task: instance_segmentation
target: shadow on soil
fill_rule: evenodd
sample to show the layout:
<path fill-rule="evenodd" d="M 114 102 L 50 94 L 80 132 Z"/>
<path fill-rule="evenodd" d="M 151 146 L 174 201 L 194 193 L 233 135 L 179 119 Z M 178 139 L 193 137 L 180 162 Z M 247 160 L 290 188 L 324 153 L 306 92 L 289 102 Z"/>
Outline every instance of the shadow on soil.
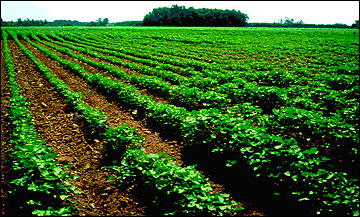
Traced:
<path fill-rule="evenodd" d="M 285 185 L 281 189 L 277 187 L 267 179 L 258 178 L 248 165 L 244 162 L 240 162 L 228 168 L 226 165 L 228 159 L 241 159 L 241 157 L 237 156 L 233 153 L 212 153 L 204 147 L 198 148 L 190 148 L 188 147 L 183 150 L 183 157 L 188 164 L 197 164 L 196 168 L 205 172 L 210 179 L 220 184 L 224 184 L 226 192 L 231 194 L 237 202 L 245 201 L 250 203 L 266 215 L 274 216 L 299 216 L 310 215 L 305 212 L 310 210 L 302 204 L 301 207 L 296 200 L 290 196 L 287 196 L 289 193 Z M 275 196 L 274 192 L 279 192 L 281 196 Z M 202 155 L 198 153 L 203 153 Z"/>
<path fill-rule="evenodd" d="M 290 196 L 287 186 L 277 187 L 267 179 L 257 178 L 254 173 L 245 162 L 241 162 L 231 167 L 225 166 L 228 159 L 241 159 L 241 156 L 237 156 L 232 153 L 213 153 L 205 147 L 185 147 L 183 150 L 183 160 L 186 165 L 198 164 L 196 168 L 205 172 L 209 178 L 215 182 L 224 184 L 227 193 L 231 193 L 235 200 L 250 202 L 252 206 L 257 208 L 266 215 L 285 216 L 301 216 L 308 215 L 309 208 L 298 202 Z M 168 203 L 174 198 L 167 198 L 159 195 L 161 203 L 155 204 L 152 201 L 156 193 L 148 187 L 139 187 L 143 185 L 139 183 L 131 192 L 147 207 L 147 213 L 150 215 L 162 215 L 164 209 L 171 210 L 171 205 Z M 179 134 L 176 129 L 165 129 L 156 123 L 150 120 L 146 123 L 150 127 L 157 130 L 163 138 L 180 141 Z M 120 150 L 116 152 L 107 149 L 103 154 L 103 158 L 100 166 L 112 165 L 113 160 L 121 160 L 122 153 L 126 150 Z M 117 97 L 111 94 L 105 94 L 110 102 L 116 103 L 123 108 L 129 110 L 135 109 L 126 103 L 121 103 L 121 106 L 117 101 Z M 141 115 L 144 111 L 138 111 L 134 118 L 139 120 L 145 118 Z M 88 139 L 94 136 L 89 131 L 86 132 Z M 275 196 L 274 192 L 279 192 L 281 196 Z"/>
<path fill-rule="evenodd" d="M 53 197 L 53 196 L 48 194 L 44 192 L 36 192 L 28 190 L 23 187 L 16 187 L 16 192 L 9 195 L 8 199 L 7 216 L 33 216 L 32 212 L 35 210 L 48 210 L 48 207 L 53 207 L 56 211 L 63 207 L 62 205 L 62 201 Z M 41 201 L 41 205 L 32 205 L 27 203 L 30 199 L 36 202 Z"/>

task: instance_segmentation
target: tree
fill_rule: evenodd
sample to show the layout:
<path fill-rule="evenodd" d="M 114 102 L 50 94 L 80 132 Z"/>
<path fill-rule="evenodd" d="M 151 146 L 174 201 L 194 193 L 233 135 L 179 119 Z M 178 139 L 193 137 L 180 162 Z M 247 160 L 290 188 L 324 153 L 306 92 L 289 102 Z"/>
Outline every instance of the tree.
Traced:
<path fill-rule="evenodd" d="M 183 6 L 173 5 L 171 8 L 163 7 L 153 9 L 153 11 L 145 15 L 143 22 L 143 26 L 245 26 L 248 20 L 249 19 L 247 15 L 235 10 L 231 10 L 209 9 L 207 8 L 195 9 L 191 7 L 187 9 Z"/>
<path fill-rule="evenodd" d="M 106 26 L 109 22 L 108 18 L 104 18 L 104 20 L 102 22 L 102 26 Z"/>
<path fill-rule="evenodd" d="M 7 26 L 7 23 L 3 21 L 2 17 L 1 19 L 1 26 Z"/>
<path fill-rule="evenodd" d="M 352 25 L 351 27 L 354 28 L 358 28 L 359 30 L 359 20 L 355 20 L 355 21 Z"/>
<path fill-rule="evenodd" d="M 287 17 L 285 17 L 285 19 L 284 24 L 288 24 L 292 25 L 294 23 L 294 19 L 292 17 L 291 19 Z"/>
<path fill-rule="evenodd" d="M 17 22 L 17 26 L 22 26 L 23 24 L 23 22 L 20 17 L 19 19 L 18 17 Z"/>

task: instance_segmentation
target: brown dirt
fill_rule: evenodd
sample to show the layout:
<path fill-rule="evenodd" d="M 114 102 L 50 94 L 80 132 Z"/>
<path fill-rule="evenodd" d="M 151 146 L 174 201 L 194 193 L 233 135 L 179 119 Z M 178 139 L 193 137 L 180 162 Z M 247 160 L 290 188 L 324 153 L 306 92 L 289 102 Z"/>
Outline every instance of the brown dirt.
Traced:
<path fill-rule="evenodd" d="M 11 146 L 9 142 L 11 131 L 9 124 L 9 114 L 8 110 L 9 106 L 9 98 L 11 94 L 11 91 L 9 83 L 8 71 L 5 63 L 4 48 L 4 44 L 2 39 L 1 41 L 1 215 L 6 215 L 7 211 L 8 197 L 8 191 L 7 187 L 10 181 L 9 172 L 11 169 L 11 160 L 10 156 L 11 149 L 10 151 Z"/>
<path fill-rule="evenodd" d="M 131 127 L 136 128 L 140 136 L 145 139 L 143 145 L 147 153 L 154 153 L 165 152 L 172 156 L 177 163 L 182 164 L 181 157 L 181 144 L 175 141 L 165 141 L 160 137 L 159 133 L 145 126 L 145 123 L 140 120 L 135 120 L 134 114 L 122 107 L 119 103 L 111 102 L 97 90 L 86 82 L 85 80 L 75 75 L 68 69 L 57 62 L 47 57 L 38 50 L 31 46 L 25 41 L 21 41 L 25 46 L 33 52 L 40 61 L 44 63 L 51 73 L 55 74 L 58 78 L 62 80 L 75 92 L 82 92 L 85 97 L 85 102 L 91 107 L 97 107 L 99 110 L 104 112 L 108 118 L 110 126 L 114 128 L 124 123 L 128 124 Z M 99 72 L 99 70 L 84 63 L 80 63 L 87 71 L 92 73 Z M 74 59 L 58 52 L 54 52 L 62 58 L 74 61 Z"/>
<path fill-rule="evenodd" d="M 112 119 L 112 117 L 122 117 L 126 113 L 126 118 L 121 120 L 120 123 L 127 123 L 130 127 L 135 127 L 142 138 L 145 138 L 145 141 L 143 145 L 147 153 L 155 153 L 164 152 L 168 153 L 164 156 L 169 156 L 173 158 L 178 165 L 186 165 L 188 162 L 183 162 L 181 150 L 182 150 L 182 143 L 176 140 L 168 141 L 164 135 L 164 137 L 157 132 L 152 129 L 147 127 L 145 122 L 141 120 L 136 120 L 136 114 L 135 116 L 130 112 L 124 108 L 115 103 L 119 107 L 112 108 L 109 106 L 95 105 L 102 111 L 104 111 L 109 119 Z M 40 43 L 37 43 L 42 46 L 53 51 L 62 58 L 76 62 L 80 64 L 86 71 L 94 73 L 97 72 L 101 72 L 105 75 L 105 72 L 80 61 L 69 56 L 56 51 L 56 50 L 49 47 Z M 247 210 L 245 210 L 239 215 L 265 215 L 254 208 L 250 208 L 252 205 L 248 203 L 243 203 L 244 207 L 247 207 Z M 225 186 L 221 184 L 213 182 L 214 181 L 210 180 L 211 186 L 215 192 L 225 192 Z M 37 51 L 38 56 L 42 62 L 49 62 L 54 61 L 49 58 L 45 57 L 41 52 Z M 83 92 L 88 89 L 92 89 L 91 85 L 86 85 L 88 86 L 75 91 Z M 76 85 L 70 88 L 75 88 L 82 84 L 87 82 L 82 80 Z M 69 74 L 66 74 L 64 80 L 72 76 L 70 71 Z M 65 68 L 61 68 L 61 74 L 68 70 Z M 202 170 L 198 170 L 201 174 L 206 175 Z M 157 98 L 157 102 L 163 103 L 163 100 L 158 100 Z M 97 58 L 93 58 L 94 60 L 101 61 Z M 97 94 L 95 93 L 88 96 L 94 96 Z M 77 76 L 76 76 L 71 80 L 75 80 Z M 112 79 L 116 80 L 117 79 L 110 76 Z M 104 103 L 110 103 L 105 100 Z M 103 110 L 102 109 L 103 107 L 108 108 Z M 146 93 L 146 95 L 154 97 L 150 95 Z M 90 55 L 84 55 L 87 57 Z M 36 50 L 31 50 L 34 52 Z"/>
<path fill-rule="evenodd" d="M 73 50 L 74 53 L 83 55 L 88 58 L 95 61 L 103 63 L 108 63 L 115 67 L 116 67 L 126 72 L 131 75 L 131 74 L 135 74 L 140 75 L 142 74 L 138 72 L 125 67 L 119 64 L 114 63 L 110 61 L 101 59 L 87 54 L 82 53 L 78 51 Z M 148 66 L 152 68 L 155 68 L 146 64 L 141 63 L 130 60 L 116 56 L 114 56 L 115 58 L 125 62 L 134 63 L 135 63 L 141 66 L 141 65 Z M 94 51 L 97 53 L 101 55 L 108 56 L 113 56 L 109 54 L 99 51 Z M 47 42 L 62 48 L 65 47 L 48 41 L 45 42 Z M 177 73 L 184 77 L 188 77 L 189 76 L 182 75 L 181 74 L 182 73 L 178 71 L 174 71 L 174 73 Z M 175 82 L 169 81 L 168 82 L 173 84 Z M 74 45 L 76 47 L 77 47 L 84 48 L 79 46 Z M 146 59 L 148 58 L 144 58 L 142 59 Z"/>
<path fill-rule="evenodd" d="M 34 41 L 36 43 L 46 48 L 51 50 L 57 54 L 58 55 L 65 59 L 73 61 L 77 63 L 88 71 L 88 72 L 93 73 L 102 73 L 104 77 L 109 77 L 113 80 L 119 81 L 120 82 L 124 84 L 133 85 L 129 82 L 123 81 L 118 78 L 107 73 L 106 70 L 100 69 L 97 68 L 76 59 L 66 54 L 61 53 L 50 47 L 41 43 Z M 82 55 L 91 60 L 102 63 L 108 63 L 117 68 L 129 74 L 130 75 L 135 74 L 139 76 L 143 75 L 142 74 L 138 72 L 116 64 L 85 54 L 72 50 L 73 53 Z M 156 96 L 150 93 L 144 88 L 136 87 L 136 88 L 141 94 L 149 96 L 154 99 L 154 101 L 161 103 L 167 104 L 171 103 L 170 102 L 163 98 L 159 96 Z M 51 42 L 47 42 L 54 45 L 55 45 L 59 47 L 64 48 L 64 47 Z"/>
<path fill-rule="evenodd" d="M 70 174 L 80 177 L 72 183 L 81 191 L 81 194 L 71 195 L 70 199 L 74 201 L 74 206 L 81 209 L 74 214 L 82 216 L 87 215 L 96 215 L 100 216 L 109 215 L 146 215 L 145 208 L 141 205 L 137 199 L 132 197 L 128 192 L 119 190 L 119 188 L 112 183 L 108 183 L 107 180 L 111 173 L 100 168 L 100 161 L 103 157 L 104 147 L 100 141 L 88 137 L 84 131 L 85 122 L 81 121 L 79 115 L 67 107 L 64 99 L 55 92 L 54 88 L 47 82 L 45 78 L 39 71 L 33 62 L 23 53 L 19 47 L 13 40 L 9 40 L 9 45 L 11 49 L 17 80 L 21 89 L 21 93 L 31 102 L 30 111 L 34 118 L 34 124 L 39 135 L 46 141 L 46 145 L 52 147 L 53 152 L 59 155 L 58 159 L 62 165 L 71 165 L 69 170 Z"/>
<path fill-rule="evenodd" d="M 100 169 L 100 160 L 104 158 L 104 150 L 103 143 L 86 135 L 83 121 L 81 121 L 78 114 L 67 107 L 65 101 L 57 94 L 52 86 L 47 83 L 45 78 L 30 59 L 23 53 L 14 41 L 9 40 L 18 79 L 22 89 L 22 93 L 32 103 L 31 109 L 38 132 L 55 153 L 59 154 L 58 160 L 63 164 L 71 164 L 70 173 L 79 177 L 73 184 L 83 193 L 79 195 L 71 195 L 71 199 L 75 202 L 75 206 L 82 209 L 74 214 L 79 215 L 147 215 L 146 208 L 141 202 L 127 191 L 122 191 L 107 180 L 111 173 Z M 26 42 L 22 40 L 23 44 L 34 53 L 38 60 L 44 63 L 51 73 L 55 74 L 58 78 L 62 80 L 75 92 L 82 92 L 88 105 L 92 107 L 97 107 L 106 114 L 112 127 L 125 123 L 136 128 L 141 137 L 145 138 L 144 147 L 147 153 L 167 152 L 179 165 L 183 164 L 181 153 L 182 144 L 177 141 L 168 141 L 140 120 L 136 120 L 136 115 L 124 108 L 116 102 L 111 102 L 97 90 L 57 62 L 49 58 Z M 65 55 L 56 52 L 60 57 L 80 63 L 88 72 L 99 72 L 99 70 Z M 246 209 L 246 211 L 237 214 L 244 215 L 264 215 L 256 209 Z M 212 183 L 213 188 L 217 191 L 224 191 L 224 185 Z"/>

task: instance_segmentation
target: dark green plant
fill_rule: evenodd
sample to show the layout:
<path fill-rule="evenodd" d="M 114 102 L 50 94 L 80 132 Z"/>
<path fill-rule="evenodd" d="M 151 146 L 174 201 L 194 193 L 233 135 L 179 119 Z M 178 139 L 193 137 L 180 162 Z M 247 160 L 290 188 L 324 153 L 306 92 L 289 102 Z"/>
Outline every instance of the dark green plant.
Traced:
<path fill-rule="evenodd" d="M 55 160 L 58 156 L 52 152 L 50 148 L 44 145 L 45 141 L 38 138 L 35 127 L 32 122 L 33 120 L 28 108 L 30 104 L 25 97 L 20 94 L 19 86 L 15 80 L 15 74 L 9 48 L 7 41 L 8 35 L 3 30 L 4 44 L 4 49 L 6 64 L 8 68 L 10 80 L 10 86 L 13 91 L 9 102 L 10 106 L 9 116 L 11 121 L 12 133 L 11 138 L 9 142 L 13 145 L 11 156 L 13 160 L 13 169 L 15 172 L 10 186 L 12 190 L 9 191 L 11 195 L 26 194 L 31 196 L 24 198 L 27 205 L 19 202 L 19 212 L 22 212 L 23 206 L 28 206 L 31 210 L 31 214 L 36 215 L 71 215 L 74 209 L 72 206 L 63 206 L 62 201 L 67 201 L 72 202 L 66 198 L 72 193 L 79 193 L 69 181 L 69 179 L 76 178 L 65 172 L 66 167 L 59 166 L 59 162 Z M 38 200 L 36 203 L 34 200 Z"/>
<path fill-rule="evenodd" d="M 216 193 L 211 193 L 212 189 L 209 182 L 195 170 L 195 166 L 181 167 L 175 164 L 175 162 L 162 156 L 166 153 L 148 154 L 144 154 L 144 149 L 140 147 L 136 149 L 128 149 L 125 154 L 120 166 L 108 166 L 104 168 L 112 169 L 118 172 L 119 185 L 143 185 L 144 187 L 156 189 L 153 198 L 154 205 L 158 205 L 159 201 L 167 201 L 168 205 L 164 209 L 162 214 L 167 215 L 231 215 L 232 212 L 244 209 L 240 206 L 236 208 L 233 206 L 238 204 L 228 199 L 229 195 Z"/>

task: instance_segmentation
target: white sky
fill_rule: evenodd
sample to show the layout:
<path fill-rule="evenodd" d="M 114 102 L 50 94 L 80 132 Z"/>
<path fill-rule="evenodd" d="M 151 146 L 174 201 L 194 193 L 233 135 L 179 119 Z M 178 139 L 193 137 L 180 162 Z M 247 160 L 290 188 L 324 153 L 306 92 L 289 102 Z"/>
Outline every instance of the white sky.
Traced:
<path fill-rule="evenodd" d="M 85 22 L 94 21 L 100 18 L 108 18 L 110 22 L 117 22 L 131 20 L 142 20 L 146 14 L 159 7 L 170 7 L 175 4 L 181 6 L 199 8 L 205 8 L 232 9 L 239 10 L 249 16 L 249 22 L 278 22 L 279 19 L 287 17 L 292 18 L 296 21 L 303 20 L 304 23 L 313 24 L 330 24 L 341 23 L 349 25 L 353 24 L 355 20 L 359 20 L 359 1 L 1 1 L 1 18 L 5 21 L 15 21 L 19 18 L 24 19 L 44 20 L 53 21 L 57 19 L 76 20 Z"/>

